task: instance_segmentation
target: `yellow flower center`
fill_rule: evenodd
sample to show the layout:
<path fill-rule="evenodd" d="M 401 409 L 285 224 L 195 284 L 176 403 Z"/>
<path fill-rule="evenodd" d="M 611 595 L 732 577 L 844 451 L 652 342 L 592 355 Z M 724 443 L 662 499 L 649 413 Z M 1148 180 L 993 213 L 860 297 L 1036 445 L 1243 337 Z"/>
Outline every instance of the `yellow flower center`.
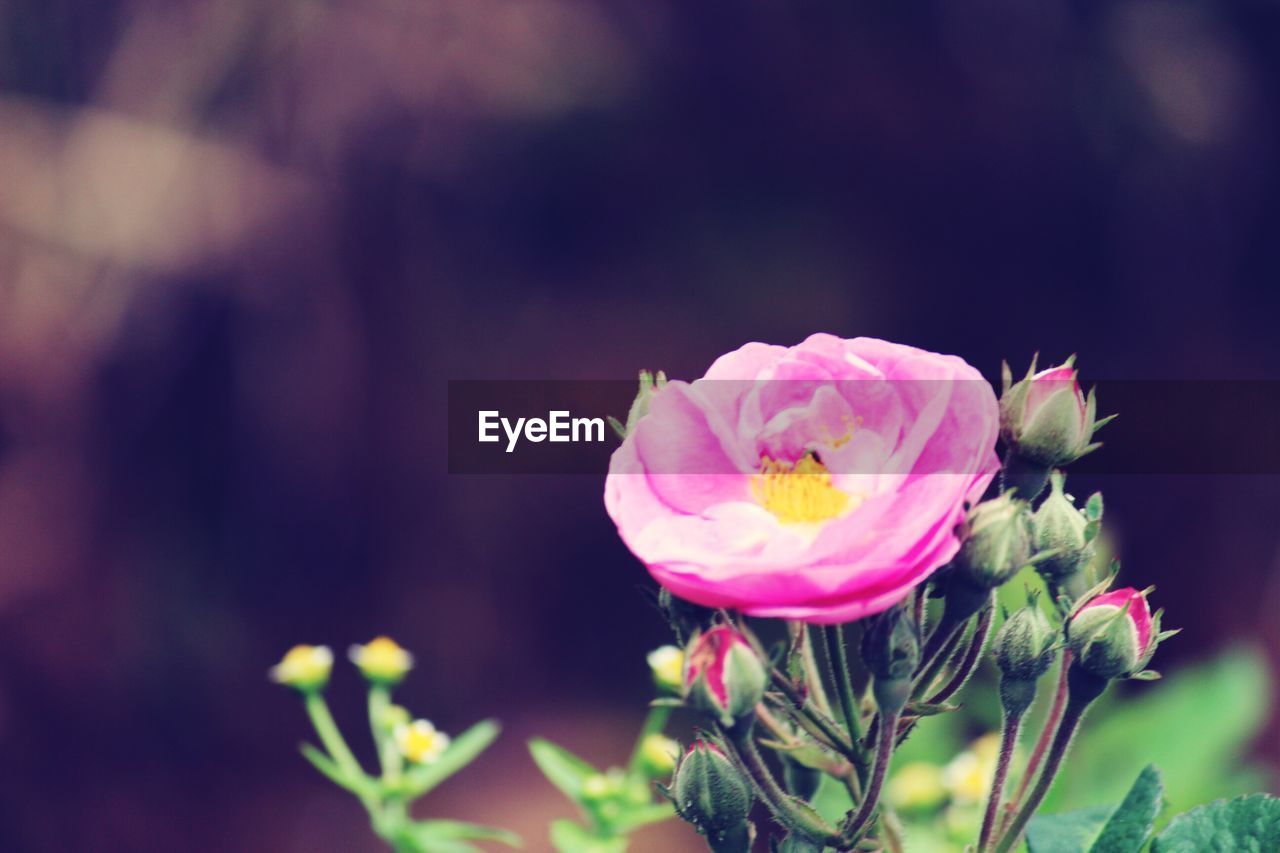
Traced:
<path fill-rule="evenodd" d="M 835 487 L 830 473 L 816 456 L 809 454 L 794 463 L 762 457 L 759 472 L 752 479 L 752 492 L 757 502 L 784 523 L 793 524 L 815 523 L 829 520 L 838 516 L 855 505 L 851 496 Z"/>
<path fill-rule="evenodd" d="M 428 764 L 433 762 L 442 754 L 449 744 L 449 737 L 436 729 L 428 720 L 417 720 L 410 724 L 398 727 L 395 733 L 395 737 L 399 750 L 410 762 Z"/>

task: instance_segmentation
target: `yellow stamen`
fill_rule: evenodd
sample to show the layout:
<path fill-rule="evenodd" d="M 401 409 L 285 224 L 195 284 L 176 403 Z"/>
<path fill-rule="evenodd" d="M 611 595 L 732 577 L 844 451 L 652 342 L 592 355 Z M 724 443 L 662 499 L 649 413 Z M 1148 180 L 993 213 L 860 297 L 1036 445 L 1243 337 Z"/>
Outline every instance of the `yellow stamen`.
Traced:
<path fill-rule="evenodd" d="M 784 523 L 795 524 L 822 522 L 839 516 L 853 505 L 851 496 L 832 485 L 832 476 L 816 456 L 809 454 L 794 463 L 774 460 L 766 456 L 761 459 L 760 472 L 752 478 L 752 492 L 757 501 Z"/>

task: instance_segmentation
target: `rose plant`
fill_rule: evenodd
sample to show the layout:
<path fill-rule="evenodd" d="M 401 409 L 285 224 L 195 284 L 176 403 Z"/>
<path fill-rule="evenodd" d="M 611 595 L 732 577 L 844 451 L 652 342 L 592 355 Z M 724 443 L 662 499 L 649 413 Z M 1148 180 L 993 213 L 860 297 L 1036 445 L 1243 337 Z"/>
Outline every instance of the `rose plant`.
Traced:
<path fill-rule="evenodd" d="M 1099 447 L 1095 395 L 1082 392 L 1073 359 L 1015 382 L 1005 365 L 1001 396 L 962 359 L 880 340 L 817 334 L 792 347 L 750 343 L 717 359 L 702 378 L 687 382 L 645 372 L 625 420 L 609 419 L 621 438 L 605 482 L 604 505 L 622 540 L 658 584 L 657 600 L 674 640 L 647 657 L 655 695 L 626 765 L 601 768 L 543 739 L 530 742 L 531 756 L 548 780 L 578 807 L 582 820 L 555 820 L 548 836 L 558 853 L 622 853 L 640 828 L 676 817 L 685 821 L 718 853 L 852 851 L 914 849 L 899 814 L 951 800 L 973 806 L 964 849 L 984 853 L 1055 853 L 1280 849 L 1280 800 L 1262 795 L 1195 808 L 1156 831 L 1164 786 L 1158 769 L 1147 767 L 1118 805 L 1058 815 L 1040 813 L 1090 709 L 1113 681 L 1158 679 L 1148 665 L 1169 632 L 1148 605 L 1150 590 L 1110 589 L 1120 567 L 1101 547 L 1102 497 L 1096 493 L 1078 507 L 1066 490 L 1066 466 Z M 452 740 L 390 703 L 390 692 L 414 665 L 408 653 L 384 637 L 350 652 L 370 687 L 370 719 L 383 772 L 369 775 L 353 760 L 322 701 L 333 658 L 323 647 L 298 647 L 272 670 L 272 677 L 300 691 L 324 748 L 303 747 L 308 760 L 365 804 L 377 833 L 398 850 L 455 852 L 478 840 L 517 841 L 504 832 L 450 821 L 414 821 L 408 803 L 472 759 L 497 731 L 487 723 Z M 1002 728 L 939 767 L 917 760 L 894 773 L 894 755 L 911 734 L 956 711 L 993 635 Z M 1017 577 L 1035 586 L 1012 615 L 999 606 L 1000 589 Z M 665 733 L 675 711 L 688 715 L 696 730 L 685 748 Z M 1037 732 L 1027 724 L 1042 681 L 1053 682 Z"/>

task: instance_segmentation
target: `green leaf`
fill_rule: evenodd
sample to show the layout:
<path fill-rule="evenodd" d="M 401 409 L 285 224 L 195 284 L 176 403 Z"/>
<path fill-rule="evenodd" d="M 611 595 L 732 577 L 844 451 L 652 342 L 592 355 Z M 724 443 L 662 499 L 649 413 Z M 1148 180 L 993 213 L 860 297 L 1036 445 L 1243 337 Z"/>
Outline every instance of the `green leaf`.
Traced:
<path fill-rule="evenodd" d="M 534 739 L 529 742 L 529 750 L 535 762 L 549 781 L 574 803 L 581 802 L 582 787 L 586 779 L 599 773 L 595 768 L 563 748 L 544 739 Z"/>
<path fill-rule="evenodd" d="M 1027 844 L 1031 853 L 1082 853 L 1089 849 L 1114 809 L 1108 806 L 1097 806 L 1061 814 L 1038 814 L 1032 818 L 1027 831 Z"/>
<path fill-rule="evenodd" d="M 1132 853 L 1142 848 L 1151 832 L 1152 827 L 1161 809 L 1163 786 L 1158 768 L 1149 764 L 1140 774 L 1124 800 L 1111 816 L 1099 836 L 1090 849 L 1090 853 Z"/>
<path fill-rule="evenodd" d="M 1118 807 L 1098 806 L 1062 814 L 1034 816 L 1028 828 L 1027 841 L 1031 853 L 1133 853 L 1144 845 L 1161 806 L 1162 785 L 1159 772 L 1153 765 L 1149 765 L 1139 774 L 1122 803 Z"/>
<path fill-rule="evenodd" d="M 1264 794 L 1255 794 L 1227 801 L 1223 800 L 1196 808 L 1175 818 L 1156 839 L 1152 846 L 1152 853 L 1200 853 L 1204 851 L 1232 851 L 1236 853 L 1270 853 L 1280 849 L 1280 799 Z"/>
<path fill-rule="evenodd" d="M 414 767 L 407 774 L 407 798 L 413 799 L 426 793 L 472 762 L 494 741 L 501 729 L 494 720 L 486 720 L 475 725 L 455 738 L 441 756 L 432 764 Z"/>
<path fill-rule="evenodd" d="M 628 842 L 625 838 L 604 838 L 594 835 L 586 828 L 570 820 L 561 819 L 553 822 L 550 828 L 550 838 L 553 846 L 560 853 L 622 853 L 626 851 Z"/>

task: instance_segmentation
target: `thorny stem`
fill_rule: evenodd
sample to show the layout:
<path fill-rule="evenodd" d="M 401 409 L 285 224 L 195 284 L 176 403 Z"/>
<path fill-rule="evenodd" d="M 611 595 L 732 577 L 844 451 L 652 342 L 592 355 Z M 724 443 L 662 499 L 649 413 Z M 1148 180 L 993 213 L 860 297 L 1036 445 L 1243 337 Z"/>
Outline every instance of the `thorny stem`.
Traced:
<path fill-rule="evenodd" d="M 1014 714 L 1006 714 L 1002 730 L 1000 750 L 989 796 L 984 815 L 978 842 L 977 851 L 981 853 L 987 848 L 994 831 L 1001 798 L 1020 730 L 1021 722 L 1025 712 Z"/>
<path fill-rule="evenodd" d="M 1071 670 L 1068 699 L 1045 760 L 1044 768 L 1026 802 L 1022 804 L 1014 816 L 1009 827 L 994 849 L 996 853 L 1009 853 L 1018 844 L 1027 825 L 1048 792 L 1060 769 L 1069 746 L 1089 705 L 1107 687 L 1108 681 L 1078 670 Z"/>

